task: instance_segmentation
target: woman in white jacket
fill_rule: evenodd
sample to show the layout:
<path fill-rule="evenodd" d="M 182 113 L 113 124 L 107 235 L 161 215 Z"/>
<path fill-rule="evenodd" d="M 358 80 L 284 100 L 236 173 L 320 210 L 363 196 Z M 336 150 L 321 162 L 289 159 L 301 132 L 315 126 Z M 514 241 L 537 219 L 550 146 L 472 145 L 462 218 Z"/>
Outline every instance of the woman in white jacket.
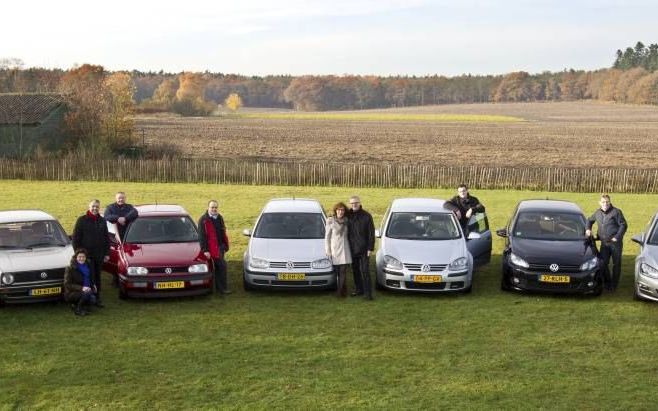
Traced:
<path fill-rule="evenodd" d="M 346 297 L 347 293 L 346 276 L 347 268 L 352 262 L 348 238 L 348 231 L 347 220 L 345 216 L 347 207 L 344 203 L 340 202 L 333 206 L 333 213 L 331 217 L 327 219 L 325 238 L 325 250 L 326 254 L 332 261 L 337 277 L 337 293 L 339 297 Z"/>

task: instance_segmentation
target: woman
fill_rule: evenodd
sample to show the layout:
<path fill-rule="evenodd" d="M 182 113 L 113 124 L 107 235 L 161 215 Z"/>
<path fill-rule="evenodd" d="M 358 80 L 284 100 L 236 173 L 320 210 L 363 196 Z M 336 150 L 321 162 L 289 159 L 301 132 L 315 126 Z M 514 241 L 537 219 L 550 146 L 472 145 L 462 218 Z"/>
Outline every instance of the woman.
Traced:
<path fill-rule="evenodd" d="M 327 218 L 325 238 L 325 250 L 326 254 L 332 261 L 337 277 L 337 295 L 340 297 L 346 297 L 347 293 L 346 276 L 347 268 L 352 262 L 348 238 L 348 231 L 347 220 L 345 216 L 347 207 L 341 202 L 334 205 L 332 217 Z"/>
<path fill-rule="evenodd" d="M 71 304 L 75 314 L 82 316 L 89 314 L 86 306 L 96 304 L 96 287 L 93 280 L 93 274 L 91 266 L 87 261 L 87 251 L 83 249 L 77 249 L 72 257 L 70 265 L 65 269 L 64 284 L 64 294 L 65 300 Z"/>

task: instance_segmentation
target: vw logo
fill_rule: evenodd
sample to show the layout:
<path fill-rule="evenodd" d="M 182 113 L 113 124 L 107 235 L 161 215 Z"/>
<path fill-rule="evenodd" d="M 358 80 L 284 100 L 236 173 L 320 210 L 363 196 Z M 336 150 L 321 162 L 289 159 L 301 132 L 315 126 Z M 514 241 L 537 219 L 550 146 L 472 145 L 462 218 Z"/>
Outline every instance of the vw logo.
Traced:
<path fill-rule="evenodd" d="M 421 271 L 424 272 L 430 272 L 430 266 L 428 264 L 424 264 L 423 266 L 422 264 Z"/>
<path fill-rule="evenodd" d="M 293 262 L 292 261 L 288 261 L 286 264 L 286 268 L 290 270 L 294 269 L 294 265 L 295 266 Z"/>
<path fill-rule="evenodd" d="M 168 268 L 165 268 L 164 272 L 167 274 L 171 274 L 172 272 L 172 268 L 166 267 Z"/>
<path fill-rule="evenodd" d="M 555 272 L 557 272 L 559 269 L 559 265 L 554 263 L 549 266 L 550 271 Z"/>
<path fill-rule="evenodd" d="M 42 272 L 41 271 L 40 276 L 42 279 L 46 279 L 48 278 L 48 274 L 46 272 Z"/>

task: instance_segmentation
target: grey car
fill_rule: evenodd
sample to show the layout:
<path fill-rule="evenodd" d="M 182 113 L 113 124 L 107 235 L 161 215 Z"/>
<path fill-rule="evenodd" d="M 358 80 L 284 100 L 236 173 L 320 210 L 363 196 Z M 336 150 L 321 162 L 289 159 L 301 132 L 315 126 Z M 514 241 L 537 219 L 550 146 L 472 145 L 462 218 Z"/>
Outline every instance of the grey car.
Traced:
<path fill-rule="evenodd" d="M 632 237 L 632 240 L 640 245 L 640 252 L 635 261 L 635 275 L 634 298 L 653 301 L 658 301 L 658 214 L 655 214 L 649 223 L 646 231 L 638 235 Z"/>
<path fill-rule="evenodd" d="M 274 199 L 267 203 L 258 217 L 253 230 L 244 230 L 243 234 L 250 237 L 249 243 L 243 259 L 243 284 L 246 291 L 258 288 L 277 288 L 281 289 L 298 288 L 336 288 L 336 279 L 332 264 L 325 254 L 324 241 L 326 216 L 319 202 L 311 199 Z"/>
<path fill-rule="evenodd" d="M 381 227 L 376 234 L 381 239 L 379 249 L 376 255 L 377 277 L 377 284 L 380 288 L 429 292 L 446 292 L 453 291 L 470 292 L 472 288 L 472 278 L 474 266 L 489 261 L 491 254 L 491 245 L 492 239 L 485 213 L 473 215 L 469 224 L 468 236 L 465 235 L 455 215 L 444 207 L 445 200 L 426 198 L 404 198 L 394 200 L 384 216 Z"/>

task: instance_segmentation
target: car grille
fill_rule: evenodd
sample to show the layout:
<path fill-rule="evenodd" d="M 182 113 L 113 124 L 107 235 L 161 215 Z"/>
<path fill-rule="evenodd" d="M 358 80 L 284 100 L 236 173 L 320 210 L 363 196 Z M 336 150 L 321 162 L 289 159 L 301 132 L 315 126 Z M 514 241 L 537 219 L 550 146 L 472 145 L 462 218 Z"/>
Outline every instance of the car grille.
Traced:
<path fill-rule="evenodd" d="M 165 274 L 167 268 L 170 268 L 172 273 L 178 273 L 183 272 L 187 273 L 188 271 L 189 266 L 173 266 L 169 267 L 148 267 L 148 269 L 149 273 L 158 274 Z"/>
<path fill-rule="evenodd" d="M 447 283 L 443 282 L 439 283 L 422 283 L 408 282 L 409 281 L 405 282 L 405 286 L 407 289 L 428 290 L 442 290 L 446 288 Z"/>
<path fill-rule="evenodd" d="M 403 263 L 404 267 L 405 268 L 410 271 L 416 271 L 420 272 L 421 271 L 424 264 Z M 447 264 L 429 264 L 430 272 L 434 272 L 446 270 Z"/>
<path fill-rule="evenodd" d="M 37 281 L 52 280 L 63 279 L 65 268 L 57 268 L 59 269 L 40 270 L 17 272 L 10 273 L 14 276 L 14 283 L 37 282 Z M 46 273 L 47 277 L 45 278 L 42 277 L 42 273 Z"/>
<path fill-rule="evenodd" d="M 554 272 L 550 270 L 550 264 L 529 264 L 528 270 L 533 271 L 549 274 Z M 576 265 L 559 265 L 559 269 L 555 273 L 568 273 L 581 272 L 580 266 Z"/>
<path fill-rule="evenodd" d="M 288 262 L 283 262 L 273 261 L 269 263 L 269 267 L 275 269 L 304 269 L 311 268 L 311 263 L 309 262 L 292 262 L 292 268 L 288 267 Z"/>

